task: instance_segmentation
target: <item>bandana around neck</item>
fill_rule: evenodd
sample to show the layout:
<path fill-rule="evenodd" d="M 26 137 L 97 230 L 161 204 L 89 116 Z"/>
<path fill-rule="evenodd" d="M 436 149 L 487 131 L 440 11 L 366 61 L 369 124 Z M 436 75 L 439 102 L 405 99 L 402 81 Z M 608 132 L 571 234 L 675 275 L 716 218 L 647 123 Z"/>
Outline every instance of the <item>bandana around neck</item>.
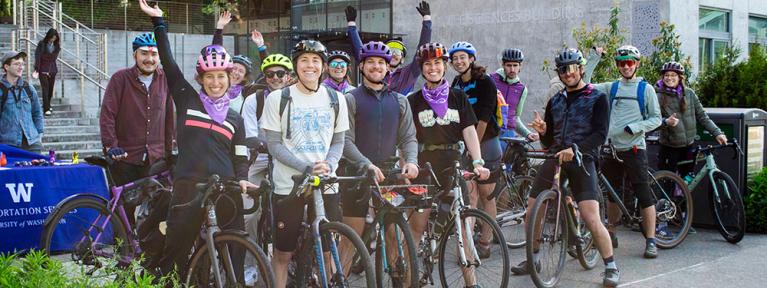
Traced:
<path fill-rule="evenodd" d="M 323 81 L 324 84 L 333 89 L 339 92 L 344 93 L 344 92 L 349 86 L 349 85 L 348 81 L 344 80 L 344 81 L 340 83 L 336 83 L 330 76 Z"/>
<path fill-rule="evenodd" d="M 215 100 L 211 98 L 202 90 L 199 93 L 200 99 L 207 113 L 211 118 L 213 120 L 219 124 L 222 124 L 226 117 L 227 113 L 229 109 L 230 97 L 221 97 Z"/>
<path fill-rule="evenodd" d="M 675 94 L 676 96 L 681 98 L 683 94 L 683 87 L 681 84 L 674 88 L 667 87 L 663 81 L 659 79 L 657 83 L 656 81 L 656 87 L 657 87 L 663 91 L 669 93 Z"/>
<path fill-rule="evenodd" d="M 245 86 L 238 84 L 235 85 L 232 85 L 227 92 L 230 99 L 234 99 L 238 97 Z"/>
<path fill-rule="evenodd" d="M 447 112 L 448 106 L 447 99 L 448 101 L 449 87 L 447 81 L 443 79 L 441 83 L 433 89 L 429 89 L 425 83 L 422 89 L 423 98 L 429 105 L 439 118 L 443 118 Z"/>

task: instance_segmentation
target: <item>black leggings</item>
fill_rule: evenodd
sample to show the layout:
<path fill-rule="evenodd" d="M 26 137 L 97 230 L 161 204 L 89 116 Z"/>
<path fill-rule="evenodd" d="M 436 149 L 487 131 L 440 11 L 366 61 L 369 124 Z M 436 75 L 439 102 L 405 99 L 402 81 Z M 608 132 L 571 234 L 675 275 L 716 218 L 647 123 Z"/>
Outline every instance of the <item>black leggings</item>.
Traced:
<path fill-rule="evenodd" d="M 609 159 L 602 162 L 601 169 L 602 172 L 615 189 L 618 195 L 623 195 L 622 183 L 624 179 L 628 180 L 639 202 L 640 208 L 646 208 L 655 205 L 655 199 L 651 193 L 648 171 L 648 166 L 646 150 L 639 150 L 635 153 L 630 150 L 617 153 L 618 157 L 624 161 L 622 163 L 615 160 Z M 609 202 L 616 202 L 610 196 Z"/>
<path fill-rule="evenodd" d="M 658 170 L 666 170 L 678 173 L 682 178 L 694 171 L 693 163 L 677 166 L 678 162 L 689 160 L 693 160 L 695 156 L 692 152 L 692 146 L 678 147 L 679 148 L 661 145 L 658 156 Z"/>
<path fill-rule="evenodd" d="M 39 78 L 41 86 L 43 103 L 43 112 L 51 110 L 51 100 L 53 96 L 54 87 L 55 83 L 55 79 L 56 73 L 51 74 L 45 73 L 39 73 Z"/>

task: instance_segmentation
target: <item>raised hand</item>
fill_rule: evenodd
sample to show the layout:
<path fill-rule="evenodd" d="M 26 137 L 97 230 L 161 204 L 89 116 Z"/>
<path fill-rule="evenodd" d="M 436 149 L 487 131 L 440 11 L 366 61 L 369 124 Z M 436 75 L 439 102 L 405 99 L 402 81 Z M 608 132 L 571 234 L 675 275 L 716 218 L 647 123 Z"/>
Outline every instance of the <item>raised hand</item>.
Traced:
<path fill-rule="evenodd" d="M 428 2 L 424 1 L 420 1 L 422 2 L 417 7 L 418 12 L 424 17 L 426 16 L 431 15 L 430 7 Z"/>
<path fill-rule="evenodd" d="M 164 12 L 160 9 L 158 3 L 157 5 L 156 3 L 154 7 L 148 5 L 146 1 L 147 0 L 139 0 L 140 9 L 146 14 L 151 17 L 162 17 Z"/>
<path fill-rule="evenodd" d="M 678 124 L 679 120 L 677 117 L 676 113 L 674 113 L 665 120 L 667 125 L 671 127 L 676 127 Z"/>
<path fill-rule="evenodd" d="M 345 11 L 347 22 L 352 22 L 356 21 L 357 13 L 356 9 L 352 6 L 347 6 L 345 10 Z"/>
<path fill-rule="evenodd" d="M 542 118 L 539 112 L 538 111 L 534 111 L 534 118 L 533 122 L 529 124 L 531 127 L 537 131 L 539 135 L 544 135 L 546 131 L 547 124 L 546 123 Z"/>
<path fill-rule="evenodd" d="M 232 18 L 231 13 L 227 10 L 223 10 L 219 15 L 219 17 L 216 25 L 216 29 L 224 29 L 225 26 L 231 22 Z"/>
<path fill-rule="evenodd" d="M 261 47 L 265 44 L 263 36 L 257 29 L 254 29 L 251 33 L 251 40 L 258 46 L 256 47 Z"/>

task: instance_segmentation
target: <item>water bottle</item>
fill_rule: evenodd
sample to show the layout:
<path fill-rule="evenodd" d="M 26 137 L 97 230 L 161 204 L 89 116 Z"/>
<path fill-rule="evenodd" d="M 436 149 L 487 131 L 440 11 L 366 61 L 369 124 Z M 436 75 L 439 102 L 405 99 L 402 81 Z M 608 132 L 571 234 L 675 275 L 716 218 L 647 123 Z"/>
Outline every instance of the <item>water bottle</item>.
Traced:
<path fill-rule="evenodd" d="M 688 174 L 684 178 L 684 180 L 688 186 L 694 179 L 694 177 L 693 176 Z"/>

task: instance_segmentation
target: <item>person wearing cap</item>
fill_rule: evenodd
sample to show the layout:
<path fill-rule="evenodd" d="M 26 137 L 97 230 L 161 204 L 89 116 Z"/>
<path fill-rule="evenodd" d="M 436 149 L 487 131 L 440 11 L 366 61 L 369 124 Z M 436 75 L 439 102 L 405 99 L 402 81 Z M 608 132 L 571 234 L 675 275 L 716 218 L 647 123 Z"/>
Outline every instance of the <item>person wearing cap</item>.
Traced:
<path fill-rule="evenodd" d="M 296 248 L 303 215 L 304 201 L 302 197 L 287 198 L 293 186 L 292 176 L 310 170 L 316 175 L 325 175 L 334 174 L 343 151 L 344 141 L 344 134 L 349 128 L 348 114 L 345 98 L 338 92 L 321 84 L 321 80 L 327 61 L 327 50 L 323 44 L 314 40 L 303 40 L 296 44 L 292 52 L 292 58 L 295 68 L 297 83 L 267 95 L 263 114 L 260 122 L 267 141 L 269 151 L 274 160 L 273 178 L 274 182 L 274 219 L 277 230 L 273 232 L 276 238 L 272 263 L 277 287 L 285 287 L 288 275 L 288 265 Z M 331 221 L 341 221 L 341 216 L 337 189 L 330 189 L 323 194 L 327 218 Z M 290 99 L 283 107 L 281 99 Z"/>
<path fill-rule="evenodd" d="M 0 126 L 0 144 L 5 144 L 17 147 L 35 153 L 41 153 L 43 149 L 41 138 L 44 130 L 43 112 L 39 97 L 34 87 L 22 79 L 27 53 L 7 50 L 0 59 L 2 63 L 2 79 L 0 79 Z"/>
<path fill-rule="evenodd" d="M 414 56 L 409 64 L 403 65 L 403 61 L 407 55 L 407 51 L 403 42 L 399 40 L 390 40 L 386 43 L 392 52 L 392 60 L 389 64 L 389 72 L 384 80 L 387 84 L 387 88 L 407 96 L 413 89 L 421 73 L 421 67 Z M 355 8 L 348 5 L 345 11 L 347 22 L 347 32 L 354 48 L 354 56 L 359 64 L 360 54 L 363 43 L 356 26 L 356 22 L 357 12 Z M 431 41 L 432 31 L 432 25 L 430 7 L 429 3 L 422 0 L 417 8 L 423 19 L 418 46 L 419 47 Z"/>

